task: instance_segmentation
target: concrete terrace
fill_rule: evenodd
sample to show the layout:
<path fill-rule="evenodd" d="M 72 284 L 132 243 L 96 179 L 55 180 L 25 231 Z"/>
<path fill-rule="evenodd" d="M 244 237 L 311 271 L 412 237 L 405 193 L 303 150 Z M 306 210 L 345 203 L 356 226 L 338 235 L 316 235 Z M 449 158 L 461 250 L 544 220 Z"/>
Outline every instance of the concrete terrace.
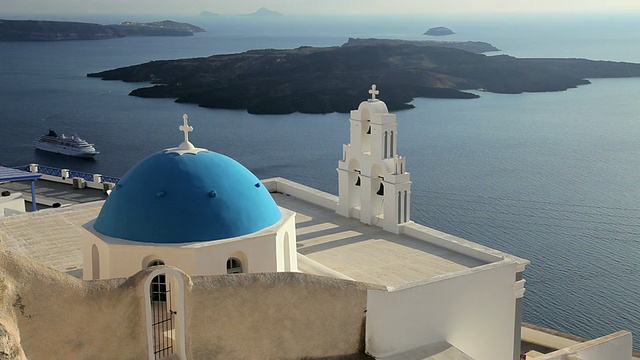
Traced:
<path fill-rule="evenodd" d="M 406 236 L 388 233 L 377 227 L 365 225 L 356 220 L 342 217 L 326 207 L 319 206 L 279 192 L 273 192 L 272 196 L 279 205 L 296 212 L 298 252 L 303 256 L 355 280 L 384 285 L 398 285 L 459 271 L 485 264 L 483 261 Z M 38 205 L 46 210 L 0 218 L 0 246 L 50 267 L 77 277 L 82 278 L 81 225 L 97 216 L 106 196 L 102 191 L 93 189 L 75 189 L 69 185 L 39 179 L 36 183 Z M 579 346 L 585 340 L 561 334 L 551 330 L 525 324 L 522 329 L 523 350 L 528 353 L 527 360 L 565 346 Z M 416 349 L 410 353 L 400 354 L 388 359 L 464 359 L 468 357 L 457 349 L 445 343 Z M 0 189 L 23 193 L 24 198 L 30 200 L 30 187 L 28 182 L 0 183 Z M 60 208 L 46 208 L 57 202 L 61 204 Z M 321 193 L 328 200 L 333 201 L 332 195 Z M 634 352 L 633 359 L 640 359 L 639 354 Z"/>
<path fill-rule="evenodd" d="M 398 285 L 459 271 L 485 264 L 480 260 L 406 236 L 392 234 L 374 226 L 365 225 L 356 220 L 336 215 L 334 211 L 279 193 L 272 193 L 277 204 L 296 212 L 297 244 L 299 253 L 354 280 L 384 285 Z"/>
<path fill-rule="evenodd" d="M 298 252 L 316 262 L 355 280 L 384 285 L 400 285 L 466 269 L 485 264 L 480 260 L 406 236 L 389 233 L 377 227 L 363 224 L 357 220 L 344 218 L 333 211 L 282 193 L 272 193 L 278 205 L 296 212 Z M 97 216 L 106 196 L 101 191 L 87 188 L 75 190 L 71 185 L 39 180 L 36 184 L 37 200 L 40 205 L 50 205 L 56 202 L 63 204 L 61 208 L 18 215 L 0 219 L 0 241 L 7 249 L 23 255 L 58 270 L 80 277 L 82 269 L 81 238 L 81 225 Z M 23 192 L 25 198 L 29 197 L 27 182 L 0 183 L 0 189 Z"/>
<path fill-rule="evenodd" d="M 53 209 L 0 218 L 0 242 L 6 249 L 24 256 L 57 270 L 69 273 L 81 279 L 82 273 L 82 232 L 81 225 L 97 216 L 103 203 L 100 201 Z"/>
<path fill-rule="evenodd" d="M 108 197 L 104 191 L 90 188 L 78 189 L 74 189 L 70 184 L 51 181 L 41 179 L 35 182 L 36 196 L 36 200 L 40 209 L 51 207 L 54 203 L 58 203 L 62 206 L 104 200 Z M 16 181 L 7 183 L 0 183 L 0 191 L 7 190 L 13 193 L 18 192 L 22 193 L 22 197 L 28 202 L 31 203 L 31 194 L 30 183 L 27 181 Z"/>

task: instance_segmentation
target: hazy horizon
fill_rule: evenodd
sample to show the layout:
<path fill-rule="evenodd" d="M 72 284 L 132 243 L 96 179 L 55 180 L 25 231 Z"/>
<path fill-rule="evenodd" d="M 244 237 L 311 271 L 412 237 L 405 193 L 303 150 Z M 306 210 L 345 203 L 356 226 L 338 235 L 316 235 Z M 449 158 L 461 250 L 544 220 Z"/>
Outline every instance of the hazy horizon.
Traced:
<path fill-rule="evenodd" d="M 208 0 L 184 0 L 179 2 L 166 0 L 58 0 L 54 2 L 50 0 L 0 0 L 0 18 L 9 15 L 64 15 L 139 14 L 148 16 L 159 15 L 190 16 L 206 11 L 223 15 L 236 15 L 252 13 L 263 7 L 288 15 L 363 15 L 406 14 L 467 13 L 582 13 L 640 12 L 640 2 L 627 0 L 612 0 L 605 2 L 598 0 L 535 0 L 511 0 L 507 2 L 500 0 L 451 0 L 447 2 L 428 0 L 417 3 L 412 0 L 382 1 L 352 0 L 345 2 L 341 0 L 307 1 L 271 0 L 267 2 L 263 0 L 240 0 L 232 2 L 214 3 Z"/>

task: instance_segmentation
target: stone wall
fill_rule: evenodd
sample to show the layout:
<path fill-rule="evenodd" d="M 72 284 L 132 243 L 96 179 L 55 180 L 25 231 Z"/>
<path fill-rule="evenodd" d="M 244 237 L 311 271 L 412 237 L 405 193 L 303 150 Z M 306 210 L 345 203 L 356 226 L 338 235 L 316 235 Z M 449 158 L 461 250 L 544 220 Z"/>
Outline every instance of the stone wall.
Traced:
<path fill-rule="evenodd" d="M 258 359 L 345 358 L 364 352 L 365 311 L 368 289 L 382 289 L 374 285 L 299 273 L 258 273 L 253 274 L 198 276 L 190 278 L 183 274 L 185 289 L 186 354 L 188 359 Z M 144 283 L 152 270 L 146 269 L 127 279 L 83 281 L 6 251 L 0 246 L 0 360 L 47 359 L 148 359 L 147 334 L 145 311 Z"/>
<path fill-rule="evenodd" d="M 0 249 L 0 327 L 16 331 L 6 331 L 8 344 L 20 342 L 23 351 L 28 359 L 142 359 L 146 357 L 146 331 L 144 326 L 142 290 L 136 288 L 141 282 L 134 276 L 127 281 L 115 280 L 95 282 L 85 282 Z M 15 355 L 6 359 L 22 359 L 19 351 L 14 351 Z"/>
<path fill-rule="evenodd" d="M 187 348 L 191 350 L 192 359 L 285 359 L 322 358 L 360 353 L 364 353 L 365 316 L 367 289 L 374 287 L 366 284 L 299 273 L 265 273 L 216 276 L 192 276 L 193 288 L 187 299 Z"/>

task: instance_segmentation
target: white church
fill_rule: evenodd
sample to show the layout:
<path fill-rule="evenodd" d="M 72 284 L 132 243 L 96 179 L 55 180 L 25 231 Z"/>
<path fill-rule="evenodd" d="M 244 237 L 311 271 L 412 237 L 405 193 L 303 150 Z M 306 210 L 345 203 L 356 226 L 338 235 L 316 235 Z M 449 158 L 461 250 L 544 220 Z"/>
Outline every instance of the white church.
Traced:
<path fill-rule="evenodd" d="M 0 359 L 443 359 L 516 360 L 521 358 L 523 275 L 529 261 L 411 222 L 411 182 L 406 159 L 397 153 L 399 137 L 396 115 L 390 114 L 374 84 L 369 97 L 350 113 L 350 143 L 345 145 L 337 167 L 339 190 L 338 197 L 282 178 L 260 180 L 246 168 L 227 156 L 196 146 L 189 141 L 190 126 L 186 114 L 180 127 L 184 138 L 179 146 L 162 150 L 140 161 L 121 178 L 105 200 L 1 218 L 0 279 Z M 578 343 L 545 354 L 531 352 L 527 358 L 546 360 L 632 359 L 632 335 L 624 330 L 602 338 Z M 81 279 L 65 274 L 81 268 Z M 68 182 L 49 176 L 46 180 Z"/>

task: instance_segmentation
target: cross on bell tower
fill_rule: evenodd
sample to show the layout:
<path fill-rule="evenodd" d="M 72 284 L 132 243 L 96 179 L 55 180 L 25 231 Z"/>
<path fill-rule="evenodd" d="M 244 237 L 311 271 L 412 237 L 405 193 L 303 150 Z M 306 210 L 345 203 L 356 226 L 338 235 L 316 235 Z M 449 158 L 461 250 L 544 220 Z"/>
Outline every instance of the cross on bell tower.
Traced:
<path fill-rule="evenodd" d="M 371 94 L 372 98 L 367 101 L 373 102 L 375 101 L 379 101 L 379 99 L 376 99 L 376 95 L 380 94 L 379 93 L 379 89 L 378 91 L 377 88 L 375 84 L 373 84 L 371 88 L 368 92 Z"/>

